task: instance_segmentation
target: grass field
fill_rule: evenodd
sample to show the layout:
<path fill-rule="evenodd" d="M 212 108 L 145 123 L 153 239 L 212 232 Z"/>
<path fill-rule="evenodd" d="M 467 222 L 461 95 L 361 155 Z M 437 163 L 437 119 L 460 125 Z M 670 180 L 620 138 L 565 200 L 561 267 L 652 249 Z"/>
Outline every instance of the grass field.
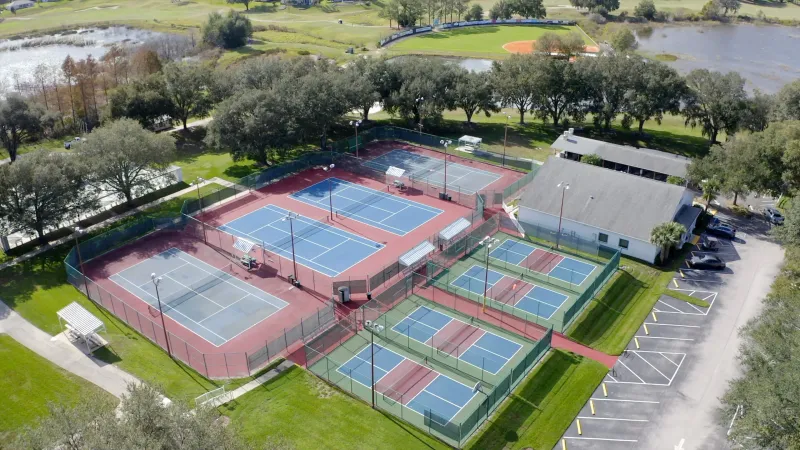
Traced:
<path fill-rule="evenodd" d="M 549 32 L 560 34 L 567 34 L 573 32 L 580 33 L 587 45 L 595 45 L 578 27 L 549 25 L 545 26 L 508 26 L 488 26 L 470 27 L 447 31 L 435 32 L 404 39 L 388 47 L 392 53 L 445 55 L 496 57 L 506 57 L 512 54 L 502 48 L 504 44 L 517 41 L 535 40 L 544 33 Z"/>
<path fill-rule="evenodd" d="M 272 380 L 219 409 L 225 415 L 231 418 L 232 425 L 238 427 L 243 437 L 257 448 L 285 448 L 308 449 L 314 448 L 371 449 L 446 449 L 450 447 L 400 420 L 372 409 L 366 404 L 350 397 L 329 386 L 302 368 L 293 367 Z M 266 442 L 270 442 L 272 446 L 263 447 Z"/>
<path fill-rule="evenodd" d="M 475 450 L 499 450 L 532 448 L 538 450 L 551 450 L 609 370 L 600 363 L 560 350 L 553 349 L 528 377 L 509 397 L 488 422 L 482 433 L 468 443 L 467 448 Z"/>
<path fill-rule="evenodd" d="M 64 405 L 73 405 L 83 398 L 93 395 L 98 395 L 107 398 L 109 402 L 116 402 L 115 398 L 96 386 L 64 370 L 24 347 L 8 335 L 0 334 L 0 396 L 2 403 L 0 410 L 0 447 L 7 443 L 13 442 L 15 435 L 26 425 L 34 426 L 38 419 L 48 414 L 47 406 L 48 402 Z"/>

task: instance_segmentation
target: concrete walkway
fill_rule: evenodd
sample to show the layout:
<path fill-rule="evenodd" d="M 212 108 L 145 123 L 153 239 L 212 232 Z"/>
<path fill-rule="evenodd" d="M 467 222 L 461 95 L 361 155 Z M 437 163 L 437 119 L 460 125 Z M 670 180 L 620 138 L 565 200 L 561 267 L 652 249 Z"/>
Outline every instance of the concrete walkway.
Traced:
<path fill-rule="evenodd" d="M 112 365 L 88 356 L 84 352 L 67 340 L 63 332 L 56 336 L 51 336 L 38 328 L 13 311 L 4 303 L 0 301 L 0 332 L 8 335 L 27 348 L 64 369 L 91 382 L 115 396 L 119 398 L 127 391 L 127 385 L 132 382 L 140 382 L 137 378 Z"/>
<path fill-rule="evenodd" d="M 208 405 L 212 407 L 217 407 L 238 398 L 247 393 L 268 382 L 295 365 L 290 361 L 284 360 L 276 367 L 250 382 L 238 388 L 219 397 L 215 398 L 208 402 Z"/>

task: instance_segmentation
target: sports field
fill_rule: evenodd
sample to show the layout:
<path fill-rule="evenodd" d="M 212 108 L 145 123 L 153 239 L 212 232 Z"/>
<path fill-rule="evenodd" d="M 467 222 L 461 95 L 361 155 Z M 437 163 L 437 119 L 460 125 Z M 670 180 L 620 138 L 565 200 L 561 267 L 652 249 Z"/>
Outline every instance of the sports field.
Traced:
<path fill-rule="evenodd" d="M 504 57 L 519 51 L 518 47 L 528 47 L 520 44 L 525 41 L 530 41 L 531 50 L 535 39 L 548 32 L 564 35 L 575 32 L 581 34 L 587 46 L 595 45 L 578 27 L 555 25 L 531 26 L 523 26 L 507 25 L 505 26 L 481 26 L 469 27 L 448 31 L 434 32 L 407 38 L 391 46 L 391 50 L 404 53 L 419 54 L 435 54 L 440 55 L 447 54 L 469 56 L 485 56 Z"/>

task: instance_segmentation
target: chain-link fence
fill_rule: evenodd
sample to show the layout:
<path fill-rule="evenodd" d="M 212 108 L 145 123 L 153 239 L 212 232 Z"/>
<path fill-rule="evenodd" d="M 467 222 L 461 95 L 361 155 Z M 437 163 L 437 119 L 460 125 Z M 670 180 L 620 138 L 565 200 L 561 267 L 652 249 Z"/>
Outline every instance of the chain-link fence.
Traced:
<path fill-rule="evenodd" d="M 132 328 L 204 376 L 213 379 L 238 378 L 251 375 L 276 358 L 291 352 L 293 346 L 307 337 L 312 336 L 333 323 L 335 318 L 335 306 L 331 301 L 300 320 L 295 326 L 283 328 L 282 332 L 270 340 L 259 343 L 246 352 L 202 352 L 182 338 L 164 330 L 157 310 L 130 303 L 109 292 L 102 286 L 82 273 L 81 267 L 87 262 L 149 235 L 160 233 L 178 233 L 193 240 L 204 240 L 202 225 L 187 216 L 165 219 L 143 218 L 116 228 L 79 244 L 71 249 L 65 260 L 65 264 L 68 281 L 95 303 L 109 311 Z M 213 231 L 206 230 L 206 239 L 209 233 L 213 238 Z M 219 243 L 220 248 L 224 248 L 225 244 Z"/>

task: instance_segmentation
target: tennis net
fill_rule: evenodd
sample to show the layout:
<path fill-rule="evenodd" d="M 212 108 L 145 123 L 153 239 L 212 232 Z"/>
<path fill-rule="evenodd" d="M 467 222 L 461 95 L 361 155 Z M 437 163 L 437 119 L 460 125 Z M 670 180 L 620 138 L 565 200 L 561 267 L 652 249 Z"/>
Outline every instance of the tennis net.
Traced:
<path fill-rule="evenodd" d="M 163 306 L 163 310 L 167 312 L 176 308 L 188 300 L 201 294 L 233 277 L 233 264 L 228 264 L 200 280 L 186 287 L 189 290 L 182 290 L 177 293 L 166 297 L 161 300 Z"/>
<path fill-rule="evenodd" d="M 525 286 L 530 285 L 523 279 L 523 275 L 521 275 L 513 281 L 509 286 L 503 289 L 499 293 L 495 295 L 494 293 L 490 294 L 490 297 L 502 303 L 506 304 L 510 303 L 508 302 L 517 296 L 515 295 Z"/>

